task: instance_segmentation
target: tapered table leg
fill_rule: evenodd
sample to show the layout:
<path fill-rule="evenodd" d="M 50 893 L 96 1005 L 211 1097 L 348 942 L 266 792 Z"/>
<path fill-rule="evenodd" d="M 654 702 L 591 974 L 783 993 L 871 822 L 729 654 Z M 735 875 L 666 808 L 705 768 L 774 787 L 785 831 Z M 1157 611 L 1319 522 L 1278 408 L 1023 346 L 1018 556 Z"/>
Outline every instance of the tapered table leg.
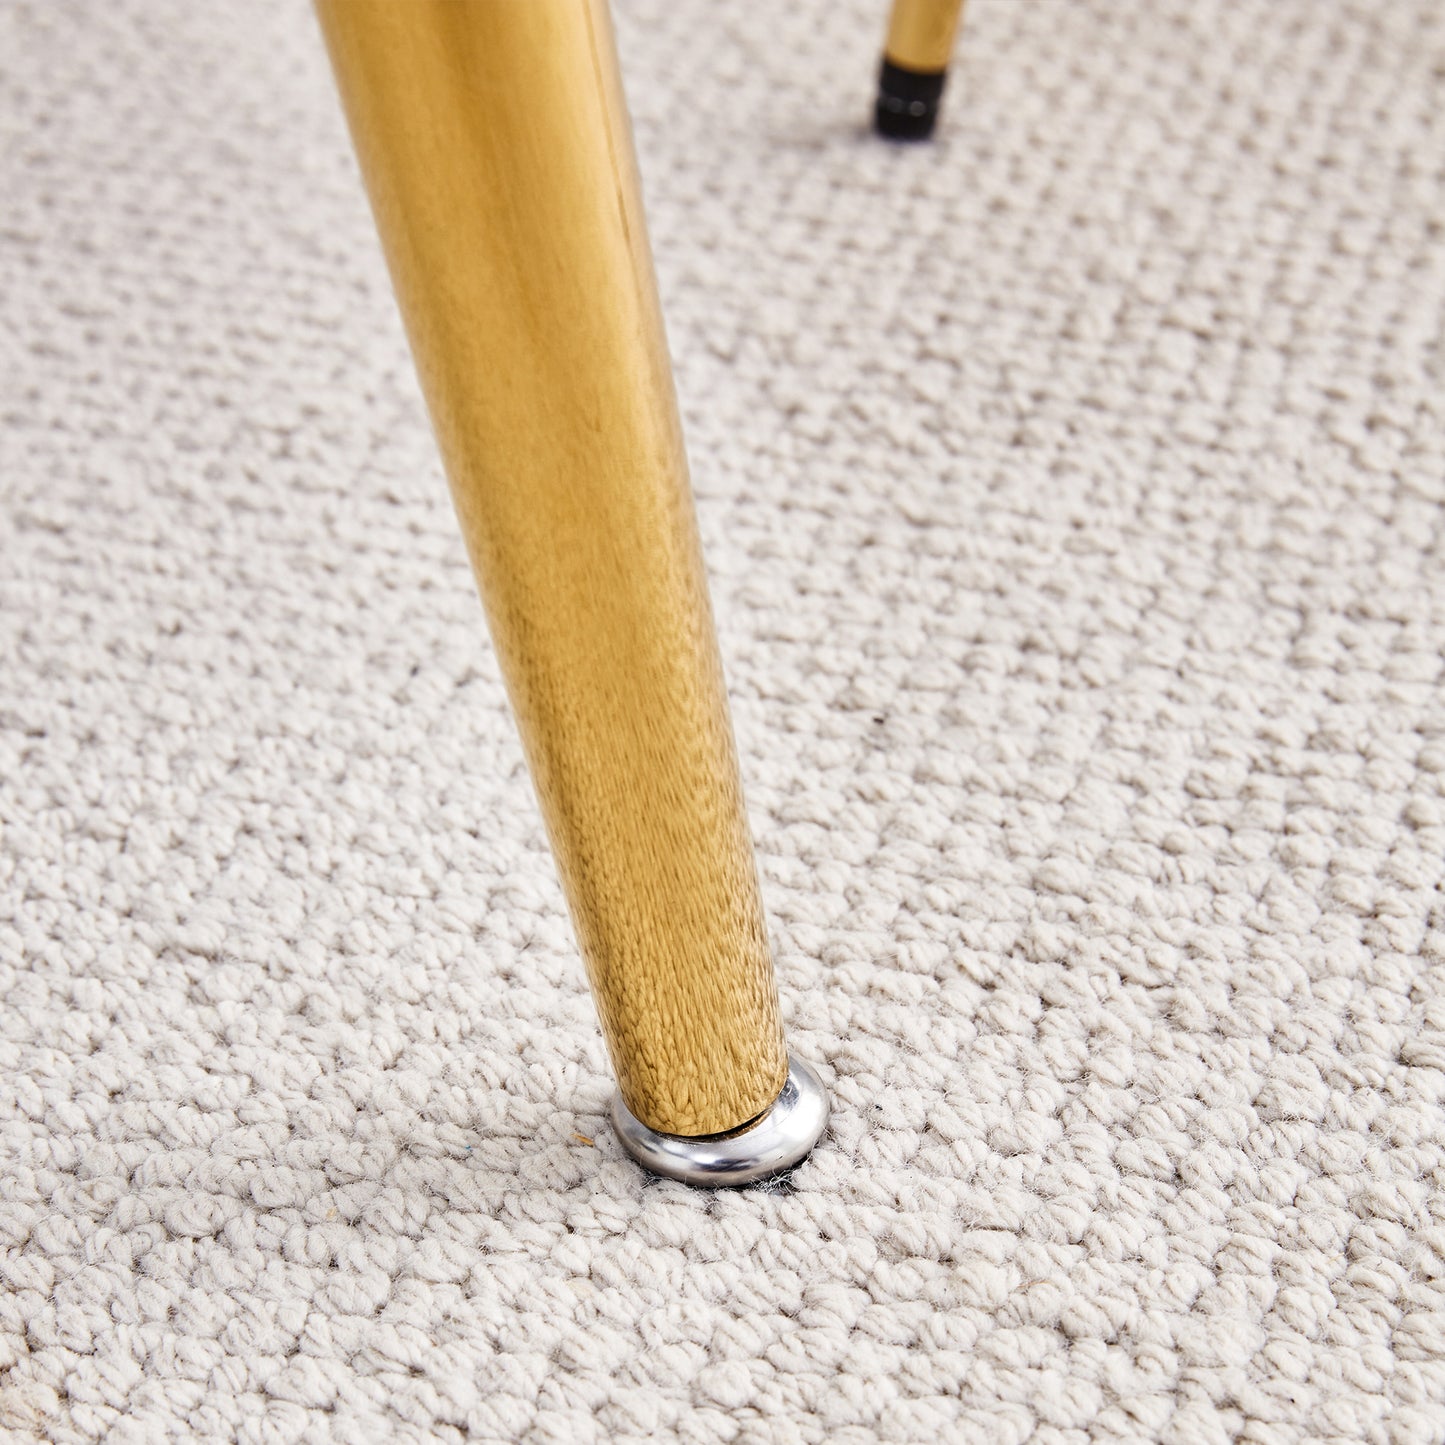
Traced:
<path fill-rule="evenodd" d="M 925 140 L 934 130 L 964 0 L 893 0 L 875 110 L 875 125 L 879 133 L 892 139 Z"/>
<path fill-rule="evenodd" d="M 696 1182 L 742 1183 L 796 1163 L 822 1133 L 828 1106 L 814 1075 L 787 1059 L 631 142 L 605 0 L 316 0 L 320 19 L 619 1085 L 614 1120 L 625 1145 L 652 1169 Z"/>

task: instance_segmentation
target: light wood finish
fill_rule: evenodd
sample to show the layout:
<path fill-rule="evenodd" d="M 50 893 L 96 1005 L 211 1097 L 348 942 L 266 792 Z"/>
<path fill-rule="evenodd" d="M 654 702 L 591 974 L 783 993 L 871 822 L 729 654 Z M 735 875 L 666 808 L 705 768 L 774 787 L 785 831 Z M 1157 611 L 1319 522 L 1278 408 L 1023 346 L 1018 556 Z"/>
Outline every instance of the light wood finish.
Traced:
<path fill-rule="evenodd" d="M 884 54 L 886 59 L 895 65 L 914 72 L 927 74 L 945 71 L 949 65 L 957 29 L 965 0 L 893 0 Z"/>
<path fill-rule="evenodd" d="M 611 27 L 604 0 L 317 0 L 320 18 L 614 1066 L 627 1107 L 651 1129 L 692 1136 L 726 1131 L 762 1113 L 781 1091 L 787 1068 L 773 977 Z"/>

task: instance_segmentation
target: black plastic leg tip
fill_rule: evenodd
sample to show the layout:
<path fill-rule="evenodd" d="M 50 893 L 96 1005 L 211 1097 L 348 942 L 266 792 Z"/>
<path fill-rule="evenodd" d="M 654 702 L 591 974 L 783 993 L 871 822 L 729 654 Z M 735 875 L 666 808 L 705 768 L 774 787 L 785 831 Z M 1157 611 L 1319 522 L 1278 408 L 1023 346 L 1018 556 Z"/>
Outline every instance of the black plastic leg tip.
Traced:
<path fill-rule="evenodd" d="M 895 65 L 885 59 L 881 67 L 878 98 L 875 110 L 875 130 L 882 136 L 892 140 L 915 141 L 927 139 L 934 132 L 946 76 L 945 72 L 924 73 L 911 71 Z"/>
<path fill-rule="evenodd" d="M 919 141 L 928 139 L 934 132 L 938 110 L 924 108 L 917 101 L 912 104 L 918 109 L 898 107 L 893 97 L 880 97 L 875 108 L 875 129 L 879 135 L 891 140 Z"/>

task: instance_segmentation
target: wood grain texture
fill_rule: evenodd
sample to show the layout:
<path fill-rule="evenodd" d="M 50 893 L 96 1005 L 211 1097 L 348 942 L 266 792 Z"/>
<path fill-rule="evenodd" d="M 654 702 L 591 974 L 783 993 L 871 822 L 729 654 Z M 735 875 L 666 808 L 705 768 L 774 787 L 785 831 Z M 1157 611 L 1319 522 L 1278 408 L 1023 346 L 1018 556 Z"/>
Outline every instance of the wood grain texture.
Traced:
<path fill-rule="evenodd" d="M 965 0 L 893 0 L 884 52 L 889 62 L 908 70 L 924 74 L 945 71 L 949 65 L 957 29 Z"/>
<path fill-rule="evenodd" d="M 616 1073 L 628 1107 L 651 1128 L 684 1135 L 723 1132 L 761 1113 L 778 1094 L 787 1072 L 776 992 L 686 470 L 685 458 L 609 18 L 600 0 L 317 0 L 320 18 Z"/>

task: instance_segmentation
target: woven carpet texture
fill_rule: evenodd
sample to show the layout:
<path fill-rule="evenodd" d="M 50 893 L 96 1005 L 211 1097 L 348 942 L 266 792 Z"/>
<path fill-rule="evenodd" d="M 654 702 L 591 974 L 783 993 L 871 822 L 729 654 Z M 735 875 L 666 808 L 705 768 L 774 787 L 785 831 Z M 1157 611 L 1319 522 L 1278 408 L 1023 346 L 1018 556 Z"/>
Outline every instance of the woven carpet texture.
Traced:
<path fill-rule="evenodd" d="M 1445 603 L 1441 504 L 1445 497 L 1445 16 L 1427 0 L 972 0 L 936 143 L 898 149 L 867 134 L 885 0 L 618 0 L 617 23 L 790 1040 L 832 1091 L 831 1135 L 783 1184 L 717 1195 L 643 1177 L 608 1133 L 610 1073 L 314 21 L 303 0 L 12 0 L 0 10 L 0 1423 L 14 1441 L 772 1443 L 1445 1442 Z"/>

